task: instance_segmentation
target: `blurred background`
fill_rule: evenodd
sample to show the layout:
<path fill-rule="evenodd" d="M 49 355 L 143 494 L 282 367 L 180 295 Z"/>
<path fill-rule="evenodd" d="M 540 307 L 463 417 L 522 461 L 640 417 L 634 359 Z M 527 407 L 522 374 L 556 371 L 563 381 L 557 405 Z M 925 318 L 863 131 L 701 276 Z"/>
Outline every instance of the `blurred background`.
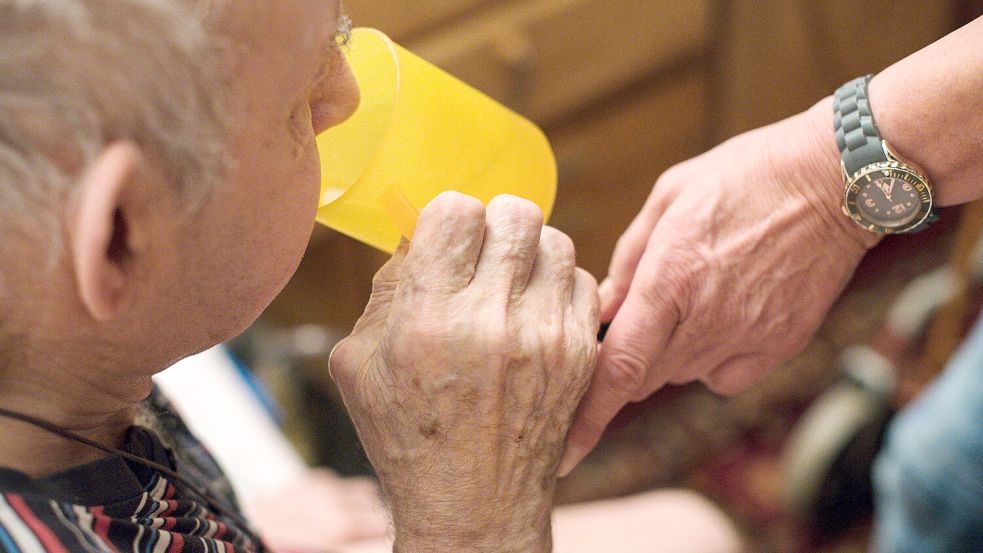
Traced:
<path fill-rule="evenodd" d="M 579 264 L 602 280 L 615 242 L 643 203 L 660 172 L 737 134 L 802 111 L 852 77 L 876 72 L 981 14 L 980 1 L 946 0 L 346 0 L 345 5 L 356 26 L 375 26 L 412 50 L 532 119 L 546 130 L 557 153 L 560 177 L 558 198 L 551 224 L 571 235 L 577 245 Z M 865 551 L 870 522 L 865 464 L 878 446 L 883 421 L 912 398 L 937 371 L 979 309 L 978 207 L 952 211 L 928 232 L 912 237 L 888 239 L 871 254 L 809 348 L 751 391 L 731 399 L 718 398 L 697 385 L 665 389 L 646 402 L 630 406 L 616 420 L 601 446 L 560 488 L 560 501 L 571 502 L 621 495 L 661 487 L 691 487 L 707 495 L 739 523 L 755 551 Z M 349 332 L 368 298 L 372 276 L 386 256 L 319 226 L 297 275 L 256 326 L 230 346 L 257 376 L 279 409 L 280 422 L 308 462 L 354 476 L 371 472 L 325 368 L 330 347 Z M 894 371 L 882 380 L 855 377 L 866 365 L 856 346 L 890 360 Z M 853 419 L 825 422 L 824 406 L 837 397 L 866 405 Z M 929 282 L 931 300 L 904 298 L 906 286 L 940 269 L 959 278 Z M 917 306 L 898 315 L 905 300 Z M 816 446 L 817 427 L 825 447 Z"/>

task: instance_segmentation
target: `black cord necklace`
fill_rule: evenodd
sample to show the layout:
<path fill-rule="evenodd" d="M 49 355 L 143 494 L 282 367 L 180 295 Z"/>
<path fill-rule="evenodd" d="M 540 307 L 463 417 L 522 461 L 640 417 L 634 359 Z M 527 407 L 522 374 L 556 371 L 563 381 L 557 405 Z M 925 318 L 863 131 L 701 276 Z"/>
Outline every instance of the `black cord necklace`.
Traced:
<path fill-rule="evenodd" d="M 236 523 L 242 531 L 248 531 L 250 526 L 236 511 L 224 501 L 218 499 L 168 467 L 114 447 L 108 446 L 84 437 L 78 434 L 49 422 L 35 417 L 6 409 L 0 408 L 0 416 L 20 421 L 44 430 L 69 440 L 74 441 L 109 454 L 115 454 L 126 460 L 142 465 L 160 473 L 199 497 L 207 503 L 209 507 L 219 514 Z"/>

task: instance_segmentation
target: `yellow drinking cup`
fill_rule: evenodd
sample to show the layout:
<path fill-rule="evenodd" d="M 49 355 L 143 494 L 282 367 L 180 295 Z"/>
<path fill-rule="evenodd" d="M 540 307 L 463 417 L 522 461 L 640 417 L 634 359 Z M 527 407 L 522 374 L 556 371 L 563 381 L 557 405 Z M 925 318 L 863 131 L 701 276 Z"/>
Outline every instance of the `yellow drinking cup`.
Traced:
<path fill-rule="evenodd" d="M 322 192 L 316 221 L 381 250 L 392 252 L 397 246 L 401 235 L 411 238 L 420 209 L 442 191 L 455 190 L 478 198 L 486 203 L 499 194 L 513 194 L 536 202 L 548 218 L 555 200 L 557 175 L 554 155 L 544 134 L 534 124 L 396 44 L 377 29 L 355 28 L 346 54 L 361 89 L 361 105 L 348 121 L 318 136 L 322 176 Z"/>

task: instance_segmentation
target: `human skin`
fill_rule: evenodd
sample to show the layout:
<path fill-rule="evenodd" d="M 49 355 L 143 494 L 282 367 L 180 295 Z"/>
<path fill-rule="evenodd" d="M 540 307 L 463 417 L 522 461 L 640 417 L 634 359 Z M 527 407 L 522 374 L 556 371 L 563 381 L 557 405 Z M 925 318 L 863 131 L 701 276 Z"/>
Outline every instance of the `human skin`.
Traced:
<path fill-rule="evenodd" d="M 39 278 L 51 255 L 42 236 L 3 235 L 3 331 L 0 341 L 0 406 L 39 418 L 106 445 L 122 446 L 137 404 L 151 392 L 151 376 L 181 358 L 238 334 L 260 314 L 293 274 L 310 237 L 321 186 L 315 135 L 350 116 L 358 102 L 358 89 L 335 41 L 339 6 L 338 0 L 216 1 L 208 25 L 228 46 L 229 170 L 201 207 L 189 214 L 156 159 L 126 137 L 108 143 L 78 176 L 74 192 L 50 208 L 60 215 L 64 249 L 54 253 L 55 265 Z M 596 361 L 599 306 L 595 280 L 575 267 L 572 242 L 558 231 L 542 226 L 542 215 L 532 203 L 512 197 L 496 198 L 486 210 L 476 199 L 448 193 L 423 210 L 416 239 L 376 279 L 376 294 L 354 334 L 335 354 L 334 370 L 391 505 L 399 551 L 549 551 L 552 493 L 564 437 Z M 0 465 L 38 478 L 99 458 L 103 453 L 13 420 L 0 417 Z"/>
<path fill-rule="evenodd" d="M 287 281 L 300 260 L 311 232 L 319 189 L 319 169 L 314 134 L 345 119 L 358 104 L 357 86 L 334 40 L 339 3 L 314 0 L 289 0 L 272 5 L 258 1 L 218 3 L 208 22 L 210 30 L 236 46 L 227 68 L 228 119 L 233 122 L 228 137 L 229 170 L 202 206 L 192 214 L 181 205 L 158 162 L 126 138 L 107 143 L 91 165 L 80 172 L 72 195 L 51 199 L 51 210 L 61 216 L 62 250 L 51 253 L 45 236 L 5 235 L 1 257 L 4 293 L 0 405 L 42 418 L 95 440 L 119 446 L 134 417 L 134 405 L 149 394 L 152 375 L 181 358 L 237 334 L 256 318 Z M 101 453 L 6 419 L 0 421 L 0 464 L 39 476 L 99 457 Z"/>
<path fill-rule="evenodd" d="M 730 521 L 708 500 L 692 492 L 672 490 L 661 490 L 628 497 L 557 507 L 553 516 L 554 551 L 558 553 L 596 553 L 600 552 L 635 553 L 735 553 L 746 551 Z M 332 546 L 328 550 L 339 553 L 392 553 L 392 539 L 376 538 Z M 288 551 L 297 551 L 296 547 L 284 547 Z"/>
<path fill-rule="evenodd" d="M 394 552 L 436 552 L 551 551 L 552 498 L 563 441 L 596 362 L 599 303 L 594 278 L 576 267 L 573 244 L 564 234 L 543 225 L 542 213 L 532 202 L 509 196 L 496 197 L 486 208 L 474 198 L 451 192 L 441 194 L 422 211 L 412 243 L 404 243 L 374 280 L 372 298 L 352 334 L 336 346 L 331 359 L 331 370 L 390 503 L 395 529 Z"/>
<path fill-rule="evenodd" d="M 752 386 L 782 361 L 798 352 L 808 343 L 867 251 L 880 237 L 860 228 L 841 212 L 843 181 L 832 125 L 832 99 L 826 98 L 804 113 L 739 136 L 702 155 L 671 168 L 659 178 L 644 207 L 620 239 L 601 289 L 603 320 L 612 322 L 602 347 L 597 370 L 568 437 L 561 473 L 566 475 L 597 443 L 606 425 L 627 402 L 642 400 L 665 384 L 700 380 L 717 393 L 734 394 Z M 871 105 L 881 134 L 900 154 L 921 166 L 933 181 L 937 204 L 945 207 L 983 197 L 983 17 L 883 71 L 872 80 L 869 89 Z"/>

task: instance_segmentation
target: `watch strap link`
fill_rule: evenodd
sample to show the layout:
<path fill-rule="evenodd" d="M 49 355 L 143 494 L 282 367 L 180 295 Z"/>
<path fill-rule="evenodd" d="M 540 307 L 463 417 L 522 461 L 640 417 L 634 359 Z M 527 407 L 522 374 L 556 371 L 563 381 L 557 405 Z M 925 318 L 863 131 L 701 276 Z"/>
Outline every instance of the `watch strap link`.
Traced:
<path fill-rule="evenodd" d="M 867 86 L 874 75 L 867 75 L 849 81 L 836 90 L 834 97 L 834 120 L 835 138 L 847 176 L 851 176 L 861 169 L 871 164 L 888 160 L 882 145 L 882 140 L 876 126 L 867 94 Z"/>

